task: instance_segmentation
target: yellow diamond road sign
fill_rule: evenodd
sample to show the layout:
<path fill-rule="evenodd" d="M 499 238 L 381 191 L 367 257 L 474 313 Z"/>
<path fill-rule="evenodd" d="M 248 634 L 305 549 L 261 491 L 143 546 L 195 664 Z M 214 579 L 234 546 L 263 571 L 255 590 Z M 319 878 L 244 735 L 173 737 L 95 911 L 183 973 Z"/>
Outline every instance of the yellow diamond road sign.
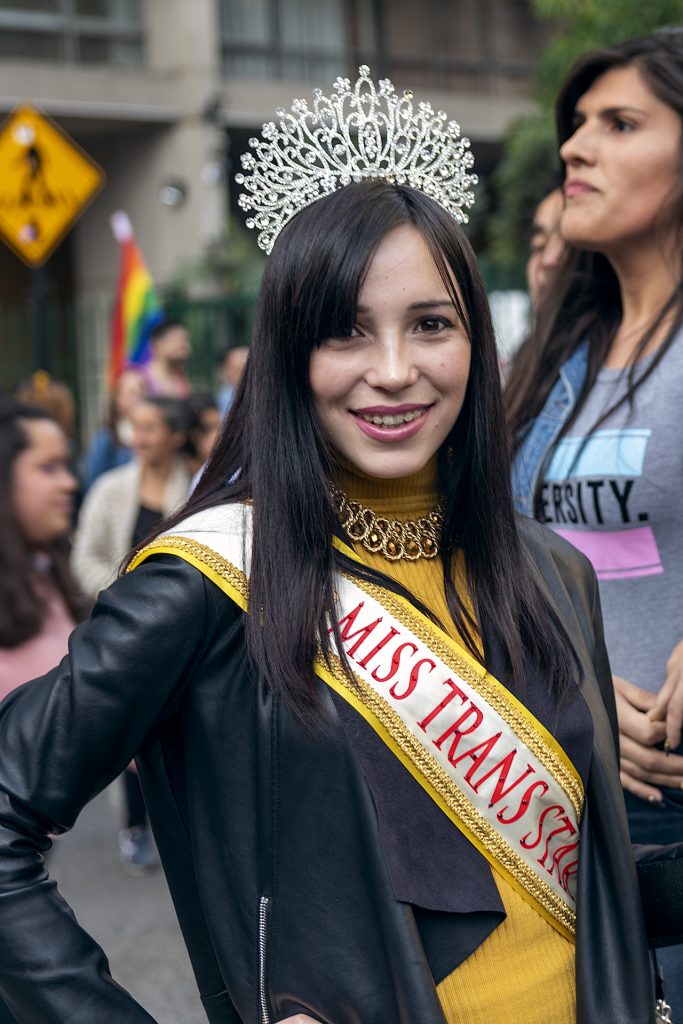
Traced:
<path fill-rule="evenodd" d="M 79 215 L 104 183 L 104 173 L 93 160 L 49 118 L 27 104 L 15 110 L 0 128 L 0 234 L 26 264 L 33 267 L 41 266 Z"/>

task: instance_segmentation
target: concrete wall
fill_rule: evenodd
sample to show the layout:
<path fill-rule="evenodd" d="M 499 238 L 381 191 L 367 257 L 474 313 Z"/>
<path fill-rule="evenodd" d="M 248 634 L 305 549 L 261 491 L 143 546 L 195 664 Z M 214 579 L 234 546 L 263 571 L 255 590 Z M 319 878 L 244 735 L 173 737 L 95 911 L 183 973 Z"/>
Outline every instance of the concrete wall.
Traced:
<path fill-rule="evenodd" d="M 276 106 L 289 104 L 293 96 L 312 96 L 312 83 L 252 81 L 225 78 L 220 67 L 219 0 L 145 0 L 147 60 L 144 68 L 72 66 L 34 61 L 0 60 L 0 111 L 8 111 L 26 98 L 41 105 L 102 165 L 107 175 L 107 185 L 73 230 L 69 246 L 55 260 L 70 258 L 76 298 L 111 290 L 118 267 L 118 253 L 109 228 L 109 215 L 118 208 L 128 211 L 152 274 L 160 282 L 165 282 L 203 254 L 206 244 L 221 231 L 227 207 L 227 183 L 209 180 L 208 171 L 223 162 L 226 129 L 250 129 L 273 117 Z M 494 95 L 419 93 L 460 122 L 464 133 L 480 142 L 498 140 L 511 120 L 526 110 L 529 102 L 517 93 L 498 90 Z M 159 201 L 159 188 L 170 179 L 181 180 L 188 196 L 180 208 L 170 208 Z M 230 157 L 237 167 L 239 153 L 235 150 Z M 397 89 L 410 84 L 396 80 Z"/>
<path fill-rule="evenodd" d="M 111 233 L 109 218 L 116 209 L 123 209 L 129 214 L 146 261 L 155 280 L 166 283 L 182 266 L 198 258 L 209 240 L 220 233 L 225 213 L 225 190 L 222 184 L 207 187 L 202 180 L 202 172 L 214 145 L 203 126 L 190 119 L 168 127 L 150 127 L 123 132 L 93 141 L 89 148 L 91 154 L 101 165 L 107 174 L 107 184 L 77 228 L 74 237 L 75 277 L 79 293 L 110 287 L 118 269 L 118 249 Z M 159 202 L 159 189 L 166 180 L 181 179 L 187 186 L 187 198 L 182 206 L 173 209 Z"/>
<path fill-rule="evenodd" d="M 80 294 L 110 286 L 119 260 L 109 227 L 109 215 L 118 208 L 128 212 L 152 275 L 158 282 L 166 282 L 184 266 L 200 257 L 207 243 L 220 232 L 225 216 L 225 187 L 221 182 L 205 183 L 203 170 L 221 154 L 224 141 L 222 126 L 210 122 L 203 114 L 215 96 L 220 82 L 219 54 L 216 43 L 215 0 L 151 0 L 147 6 L 149 76 L 165 83 L 167 99 L 176 113 L 172 124 L 158 127 L 149 122 L 93 141 L 91 152 L 108 174 L 108 184 L 79 228 L 75 245 L 76 277 Z M 165 207 L 158 198 L 161 185 L 171 180 L 180 180 L 186 189 L 186 201 L 178 208 Z"/>
<path fill-rule="evenodd" d="M 27 99 L 42 107 L 100 163 L 107 175 L 107 184 L 73 229 L 71 242 L 76 298 L 110 289 L 118 271 L 118 252 L 108 223 L 111 212 L 121 208 L 129 214 L 153 276 L 160 282 L 168 281 L 185 264 L 200 257 L 208 241 L 221 232 L 226 210 L 226 190 L 223 182 L 205 183 L 204 169 L 223 155 L 224 128 L 203 116 L 220 87 L 220 56 L 217 41 L 217 3 L 213 0 L 149 0 L 146 5 L 148 49 L 148 63 L 145 69 L 113 67 L 78 67 L 23 61 L 0 62 L 0 110 L 8 111 Z M 184 183 L 188 197 L 180 208 L 165 207 L 159 200 L 159 188 L 168 179 L 179 179 Z"/>

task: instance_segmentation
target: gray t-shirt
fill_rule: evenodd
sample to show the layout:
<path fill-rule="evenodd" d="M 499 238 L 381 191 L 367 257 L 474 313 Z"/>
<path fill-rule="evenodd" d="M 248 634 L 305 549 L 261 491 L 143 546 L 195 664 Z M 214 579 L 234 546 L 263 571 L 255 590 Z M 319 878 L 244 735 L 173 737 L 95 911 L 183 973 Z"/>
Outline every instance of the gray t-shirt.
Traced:
<path fill-rule="evenodd" d="M 632 409 L 627 401 L 592 432 L 595 423 L 627 390 L 627 372 L 603 368 L 579 416 L 556 448 L 547 467 L 541 495 L 540 518 L 588 556 L 598 576 L 608 650 L 613 672 L 655 693 L 665 681 L 667 659 L 683 634 L 683 333 L 681 329 L 651 376 L 637 389 Z"/>

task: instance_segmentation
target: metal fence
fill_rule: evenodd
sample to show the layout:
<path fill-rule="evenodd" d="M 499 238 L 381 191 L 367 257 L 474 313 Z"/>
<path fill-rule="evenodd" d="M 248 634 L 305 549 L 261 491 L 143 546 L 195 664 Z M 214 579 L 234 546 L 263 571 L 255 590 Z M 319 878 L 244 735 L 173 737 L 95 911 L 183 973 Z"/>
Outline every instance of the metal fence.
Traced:
<path fill-rule="evenodd" d="M 11 392 L 37 370 L 47 370 L 51 377 L 67 384 L 76 396 L 78 435 L 84 442 L 103 418 L 107 399 L 111 303 L 110 297 L 91 296 L 79 302 L 49 303 L 38 319 L 32 306 L 0 306 L 0 391 Z M 189 328 L 193 350 L 188 369 L 195 390 L 215 391 L 219 356 L 229 347 L 250 342 L 256 298 L 241 297 L 237 299 L 212 299 L 174 300 L 166 305 L 167 314 L 182 320 Z"/>

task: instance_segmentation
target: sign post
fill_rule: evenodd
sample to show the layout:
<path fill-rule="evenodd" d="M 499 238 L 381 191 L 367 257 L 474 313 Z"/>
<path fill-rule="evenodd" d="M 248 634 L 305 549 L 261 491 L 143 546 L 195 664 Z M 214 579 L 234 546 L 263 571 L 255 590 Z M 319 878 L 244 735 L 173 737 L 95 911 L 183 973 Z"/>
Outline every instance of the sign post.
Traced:
<path fill-rule="evenodd" d="M 0 236 L 29 267 L 33 268 L 31 310 L 36 361 L 39 368 L 47 369 L 48 348 L 46 332 L 46 286 L 44 265 L 49 256 L 104 184 L 104 172 L 54 121 L 30 105 L 22 105 L 11 114 L 0 128 Z"/>

